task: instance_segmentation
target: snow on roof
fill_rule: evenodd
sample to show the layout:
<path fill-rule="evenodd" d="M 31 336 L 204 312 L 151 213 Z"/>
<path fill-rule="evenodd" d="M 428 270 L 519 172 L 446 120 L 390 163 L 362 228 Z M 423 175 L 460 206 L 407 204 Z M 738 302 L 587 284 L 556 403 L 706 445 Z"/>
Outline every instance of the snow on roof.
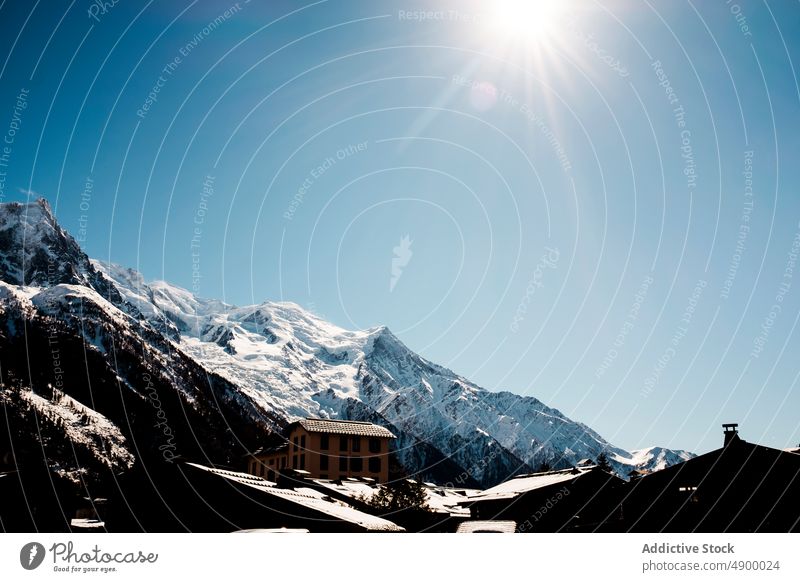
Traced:
<path fill-rule="evenodd" d="M 480 533 L 484 532 L 501 533 L 515 533 L 516 529 L 516 522 L 503 520 L 475 520 L 462 522 L 458 527 L 456 533 Z"/>
<path fill-rule="evenodd" d="M 577 468 L 558 471 L 553 471 L 519 476 L 506 481 L 496 486 L 469 497 L 469 501 L 481 501 L 491 499 L 506 499 L 515 497 L 523 493 L 564 482 L 570 481 L 592 470 L 583 468 Z"/>
<path fill-rule="evenodd" d="M 87 529 L 102 529 L 105 527 L 105 523 L 101 520 L 84 518 L 75 518 L 70 521 L 70 526 L 74 528 Z"/>
<path fill-rule="evenodd" d="M 309 488 L 285 489 L 276 487 L 275 484 L 258 477 L 244 473 L 223 470 L 192 463 L 186 463 L 193 467 L 254 488 L 273 496 L 302 506 L 317 511 L 333 518 L 355 524 L 369 531 L 390 531 L 401 532 L 405 530 L 391 521 L 362 512 L 348 505 L 333 500 L 322 493 Z"/>
<path fill-rule="evenodd" d="M 368 422 L 358 421 L 334 420 L 311 418 L 307 418 L 302 420 L 298 421 L 299 425 L 309 432 L 314 432 L 338 434 L 373 437 L 386 438 L 396 438 L 392 432 L 385 428 Z"/>
<path fill-rule="evenodd" d="M 270 447 L 265 448 L 263 447 L 258 449 L 252 453 L 252 456 L 269 455 L 283 452 L 287 451 L 289 447 L 287 443 L 283 443 L 278 445 Z M 251 456 L 249 454 L 245 456 Z"/>
<path fill-rule="evenodd" d="M 362 497 L 367 498 L 371 497 L 378 489 L 374 482 L 370 483 L 358 480 L 343 480 L 339 482 L 321 479 L 313 480 L 317 485 L 336 492 L 353 499 Z"/>
<path fill-rule="evenodd" d="M 459 489 L 443 487 L 430 483 L 425 483 L 425 490 L 428 508 L 435 513 L 449 514 L 453 516 L 469 516 L 469 510 L 458 503 L 468 500 L 469 496 L 481 492 L 474 489 Z M 347 479 L 340 482 L 320 479 L 313 481 L 318 485 L 353 499 L 368 499 L 384 486 L 358 479 Z"/>
<path fill-rule="evenodd" d="M 454 489 L 434 486 L 432 487 L 426 487 L 427 501 L 428 507 L 433 511 L 439 513 L 448 513 L 453 516 L 460 516 L 469 517 L 470 513 L 469 509 L 458 504 L 467 500 L 470 495 L 478 494 L 480 490 Z"/>

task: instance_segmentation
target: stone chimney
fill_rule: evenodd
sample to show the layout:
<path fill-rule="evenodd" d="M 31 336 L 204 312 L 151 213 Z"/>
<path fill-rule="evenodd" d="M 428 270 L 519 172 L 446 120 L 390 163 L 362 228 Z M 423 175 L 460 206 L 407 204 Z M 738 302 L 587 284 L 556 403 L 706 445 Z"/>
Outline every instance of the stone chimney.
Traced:
<path fill-rule="evenodd" d="M 738 423 L 730 423 L 728 424 L 723 424 L 724 434 L 724 447 L 735 440 L 738 440 Z"/>

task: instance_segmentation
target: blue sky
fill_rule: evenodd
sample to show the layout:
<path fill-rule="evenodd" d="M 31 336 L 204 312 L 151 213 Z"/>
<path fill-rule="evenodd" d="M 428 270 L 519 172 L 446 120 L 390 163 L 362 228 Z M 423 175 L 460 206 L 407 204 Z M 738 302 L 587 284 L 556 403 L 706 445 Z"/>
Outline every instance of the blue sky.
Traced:
<path fill-rule="evenodd" d="M 800 443 L 797 322 L 800 315 L 800 268 L 794 262 L 800 243 L 797 148 L 800 99 L 794 64 L 799 56 L 800 8 L 789 2 L 559 2 L 560 10 L 517 1 L 501 19 L 496 3 L 384 1 L 256 2 L 116 2 L 36 3 L 6 0 L 0 9 L 0 132 L 10 139 L 0 196 L 6 201 L 44 195 L 89 255 L 136 268 L 144 274 L 237 304 L 291 300 L 348 329 L 387 324 L 409 347 L 489 388 L 536 396 L 627 449 L 658 444 L 700 452 L 720 446 L 722 422 L 740 422 L 745 439 L 782 447 Z"/>

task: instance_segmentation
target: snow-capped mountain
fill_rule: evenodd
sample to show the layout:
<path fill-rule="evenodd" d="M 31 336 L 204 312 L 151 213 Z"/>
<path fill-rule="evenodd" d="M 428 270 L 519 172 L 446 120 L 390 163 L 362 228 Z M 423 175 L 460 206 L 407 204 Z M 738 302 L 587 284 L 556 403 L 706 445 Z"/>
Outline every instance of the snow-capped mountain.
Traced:
<path fill-rule="evenodd" d="M 245 308 L 196 297 L 188 291 L 164 282 L 146 283 L 137 271 L 88 259 L 68 233 L 60 229 L 45 201 L 28 204 L 0 204 L 0 275 L 4 283 L 0 299 L 0 342 L 23 342 L 23 329 L 55 320 L 116 378 L 147 400 L 147 387 L 118 367 L 120 359 L 132 366 L 138 357 L 157 376 L 172 384 L 180 400 L 206 419 L 234 414 L 237 426 L 256 425 L 265 432 L 303 416 L 364 419 L 389 426 L 398 436 L 396 457 L 406 470 L 442 482 L 490 485 L 519 472 L 528 472 L 545 463 L 559 468 L 605 452 L 612 466 L 623 476 L 633 469 L 652 470 L 692 457 L 690 453 L 657 448 L 628 452 L 610 444 L 593 430 L 532 397 L 485 390 L 456 373 L 418 356 L 385 327 L 353 332 L 334 326 L 295 304 L 267 302 Z M 88 406 L 87 399 L 71 394 L 75 399 Z M 235 430 L 226 436 L 241 440 Z"/>

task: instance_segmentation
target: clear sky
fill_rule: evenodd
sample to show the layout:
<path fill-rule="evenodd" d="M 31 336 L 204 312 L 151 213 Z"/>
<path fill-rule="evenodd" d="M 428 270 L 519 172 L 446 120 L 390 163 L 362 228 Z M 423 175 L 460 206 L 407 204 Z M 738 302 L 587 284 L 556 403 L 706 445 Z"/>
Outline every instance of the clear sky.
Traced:
<path fill-rule="evenodd" d="M 781 447 L 800 443 L 797 322 L 800 317 L 800 166 L 797 162 L 800 98 L 795 70 L 800 54 L 800 5 L 791 2 L 605 1 L 513 2 L 324 0 L 307 4 L 299 1 L 43 2 L 4 0 L 0 10 L 0 198 L 7 201 L 43 195 L 89 255 L 139 269 L 149 280 L 162 279 L 238 305 L 278 299 L 295 302 L 348 329 L 387 325 L 411 348 L 487 387 L 532 395 L 593 427 L 613 443 L 626 448 L 659 445 L 704 452 L 722 444 L 721 422 L 740 422 L 743 439 Z"/>

